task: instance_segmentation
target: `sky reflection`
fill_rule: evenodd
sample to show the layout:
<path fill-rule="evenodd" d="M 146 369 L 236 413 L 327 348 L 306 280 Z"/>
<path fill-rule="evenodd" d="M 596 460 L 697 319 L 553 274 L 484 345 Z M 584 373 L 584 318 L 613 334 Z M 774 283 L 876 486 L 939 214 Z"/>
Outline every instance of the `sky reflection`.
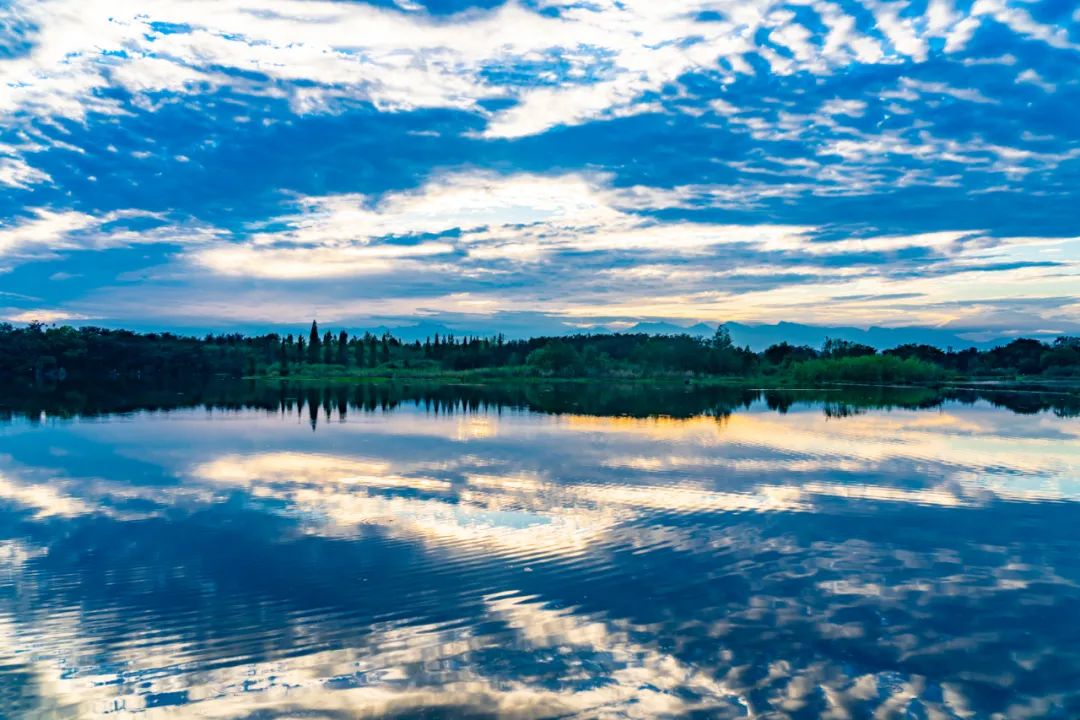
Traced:
<path fill-rule="evenodd" d="M 814 400 L 775 411 L 762 396 L 732 411 L 676 418 L 542 413 L 509 406 L 460 406 L 454 413 L 409 400 L 384 409 L 337 404 L 335 390 L 301 405 L 223 411 L 198 408 L 66 420 L 14 417 L 0 425 L 0 700 L 13 717 L 396 717 L 427 711 L 434 717 L 741 717 L 758 714 L 780 717 L 1071 717 L 1077 713 L 1080 633 L 1070 615 L 1080 597 L 1076 502 L 1080 493 L 1080 420 L 1050 413 L 1021 416 L 989 404 L 948 402 L 930 410 L 857 408 L 839 415 Z"/>

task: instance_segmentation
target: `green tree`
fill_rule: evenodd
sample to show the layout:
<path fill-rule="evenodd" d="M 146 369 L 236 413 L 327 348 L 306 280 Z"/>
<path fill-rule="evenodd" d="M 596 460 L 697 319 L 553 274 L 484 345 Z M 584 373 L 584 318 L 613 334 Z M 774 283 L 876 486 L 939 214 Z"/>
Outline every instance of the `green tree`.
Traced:
<path fill-rule="evenodd" d="M 711 341 L 711 345 L 714 350 L 723 351 L 729 350 L 733 348 L 733 342 L 731 338 L 729 330 L 723 325 L 719 325 L 714 334 Z"/>
<path fill-rule="evenodd" d="M 777 366 L 788 365 L 794 362 L 798 362 L 817 358 L 819 353 L 811 347 L 807 346 L 794 346 L 785 341 L 768 347 L 762 354 L 763 357 L 769 364 Z"/>
<path fill-rule="evenodd" d="M 337 340 L 337 364 L 344 366 L 348 366 L 349 362 L 348 347 L 348 333 L 343 329 L 339 334 Z"/>
<path fill-rule="evenodd" d="M 332 364 L 335 358 L 334 341 L 333 334 L 328 330 L 324 335 L 322 340 L 323 352 L 323 362 L 326 364 Z"/>
<path fill-rule="evenodd" d="M 947 357 L 946 353 L 935 347 L 924 344 L 917 344 L 909 343 L 884 351 L 883 354 L 892 355 L 905 359 L 910 358 L 914 358 L 928 362 L 944 365 L 947 361 Z"/>
<path fill-rule="evenodd" d="M 875 355 L 876 349 L 868 345 L 832 337 L 825 339 L 823 346 L 821 355 L 826 358 L 835 359 L 849 357 L 859 357 Z"/>
<path fill-rule="evenodd" d="M 313 364 L 319 362 L 321 353 L 321 341 L 317 322 L 313 320 L 309 334 L 308 347 L 308 361 Z"/>
<path fill-rule="evenodd" d="M 581 359 L 572 345 L 561 340 L 555 340 L 534 351 L 527 357 L 527 364 L 544 371 L 556 374 L 575 374 L 579 371 Z"/>
<path fill-rule="evenodd" d="M 371 332 L 365 332 L 363 342 L 364 346 L 365 346 L 368 359 L 367 364 L 372 367 L 376 366 L 378 364 L 377 353 L 377 339 Z"/>
<path fill-rule="evenodd" d="M 286 378 L 290 373 L 288 355 L 288 343 L 283 339 L 280 344 L 279 357 L 279 375 Z"/>

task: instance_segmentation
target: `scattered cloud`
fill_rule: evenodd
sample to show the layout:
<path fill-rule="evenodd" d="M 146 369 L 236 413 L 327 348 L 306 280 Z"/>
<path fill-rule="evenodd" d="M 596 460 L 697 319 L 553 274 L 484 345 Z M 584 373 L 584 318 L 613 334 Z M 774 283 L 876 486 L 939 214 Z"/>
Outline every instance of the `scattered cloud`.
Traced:
<path fill-rule="evenodd" d="M 4 317 L 5 321 L 17 323 L 38 323 L 49 324 L 65 322 L 82 321 L 90 319 L 88 316 L 61 310 L 47 309 L 35 309 L 15 312 Z"/>
<path fill-rule="evenodd" d="M 111 247 L 156 241 L 179 247 L 161 276 L 176 278 L 199 290 L 163 293 L 143 285 L 116 287 L 68 307 L 67 312 L 93 317 L 146 314 L 171 323 L 184 316 L 219 322 L 301 322 L 317 308 L 328 308 L 319 317 L 337 321 L 376 316 L 433 316 L 449 312 L 480 316 L 535 311 L 577 322 L 621 317 L 693 320 L 802 321 L 891 325 L 986 323 L 985 308 L 1020 307 L 1041 327 L 1051 320 L 1080 321 L 1076 308 L 1061 306 L 1080 276 L 1080 237 L 996 237 L 984 229 L 832 236 L 827 226 L 740 224 L 663 218 L 665 210 L 708 195 L 700 188 L 663 193 L 614 188 L 604 176 L 482 173 L 442 175 L 416 190 L 373 197 L 354 194 L 296 198 L 290 212 L 236 231 L 203 227 L 186 241 L 173 230 L 79 237 L 86 227 L 101 227 L 93 218 L 39 216 L 31 247 L 40 252 L 95 244 Z M 289 283 L 268 291 L 263 282 Z"/>
<path fill-rule="evenodd" d="M 16 299 L 12 317 L 43 308 L 72 318 L 182 318 L 184 312 L 239 322 L 270 317 L 264 307 L 306 314 L 313 303 L 295 297 L 334 297 L 338 315 L 539 312 L 576 323 L 648 317 L 761 320 L 814 318 L 863 323 L 989 321 L 992 308 L 1031 328 L 1073 321 L 1074 276 L 1080 137 L 1068 119 L 1079 98 L 1076 21 L 1005 0 L 918 3 L 629 1 L 460 3 L 432 13 L 423 4 L 278 0 L 255 9 L 245 0 L 134 2 L 16 1 L 0 10 L 0 125 L 0 270 Z M 180 298 L 167 307 L 135 300 L 139 296 Z M 918 292 L 919 304 L 874 300 Z"/>

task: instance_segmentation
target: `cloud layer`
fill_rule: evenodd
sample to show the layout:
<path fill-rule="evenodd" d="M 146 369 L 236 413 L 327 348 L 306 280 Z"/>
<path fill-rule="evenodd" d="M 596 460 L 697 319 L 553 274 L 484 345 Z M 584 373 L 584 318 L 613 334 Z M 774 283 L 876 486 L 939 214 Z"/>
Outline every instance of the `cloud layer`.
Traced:
<path fill-rule="evenodd" d="M 1080 326 L 1077 280 L 1080 135 L 1069 118 L 1080 96 L 1080 22 L 1053 3 L 847 2 L 522 2 L 462 4 L 200 1 L 144 4 L 58 1 L 8 4 L 0 17 L 0 316 L 174 325 L 300 322 L 315 311 L 355 325 L 415 315 L 478 316 L 493 327 L 509 314 L 533 313 L 569 327 L 644 318 L 918 324 L 1070 331 Z"/>

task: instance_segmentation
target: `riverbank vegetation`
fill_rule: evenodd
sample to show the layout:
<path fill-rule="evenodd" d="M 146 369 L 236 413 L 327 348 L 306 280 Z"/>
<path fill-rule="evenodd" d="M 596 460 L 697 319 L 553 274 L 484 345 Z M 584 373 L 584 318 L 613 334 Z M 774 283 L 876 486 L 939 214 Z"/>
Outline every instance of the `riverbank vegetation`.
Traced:
<path fill-rule="evenodd" d="M 830 339 L 820 348 L 779 343 L 759 352 L 735 345 L 722 325 L 710 339 L 687 335 L 591 334 L 510 340 L 501 335 L 485 338 L 436 335 L 423 341 L 406 342 L 389 334 L 352 336 L 346 331 L 323 331 L 313 322 L 309 332 L 299 335 L 210 335 L 200 338 L 164 333 L 139 333 L 90 327 L 0 326 L 0 377 L 9 382 L 37 383 L 91 380 L 96 378 L 178 380 L 200 377 L 251 377 L 305 379 L 387 378 L 522 379 L 578 378 L 699 380 L 704 382 L 730 379 L 782 385 L 938 383 L 958 379 L 1009 381 L 1025 378 L 1080 380 L 1080 337 L 1062 337 L 1051 343 L 1022 338 L 992 349 L 943 350 L 929 345 L 905 345 L 882 351 L 850 341 Z"/>

